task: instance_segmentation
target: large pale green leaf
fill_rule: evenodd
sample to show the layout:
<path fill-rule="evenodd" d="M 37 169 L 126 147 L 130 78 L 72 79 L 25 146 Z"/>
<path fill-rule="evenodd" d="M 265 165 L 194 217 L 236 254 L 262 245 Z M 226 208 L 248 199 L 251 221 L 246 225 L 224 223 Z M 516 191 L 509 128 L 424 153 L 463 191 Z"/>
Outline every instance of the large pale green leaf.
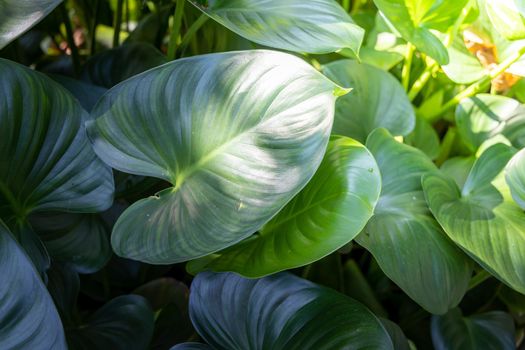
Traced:
<path fill-rule="evenodd" d="M 307 2 L 300 0 L 210 0 L 205 1 L 191 0 L 192 3 L 213 19 L 236 33 L 258 44 L 290 51 L 320 54 L 334 52 L 346 48 L 350 49 L 357 54 L 363 40 L 364 30 L 355 24 L 349 15 L 334 0 L 311 0 Z"/>
<path fill-rule="evenodd" d="M 16 242 L 5 225 L 0 220 L 0 349 L 67 349 L 61 321 L 51 298 L 33 265 L 28 257 Z"/>
<path fill-rule="evenodd" d="M 178 60 L 135 77 L 111 89 L 91 113 L 96 119 L 87 126 L 96 152 L 106 163 L 121 171 L 160 178 L 171 182 L 174 186 L 151 197 L 136 202 L 121 215 L 113 230 L 112 245 L 118 255 L 153 263 L 173 263 L 197 258 L 230 246 L 256 232 L 307 184 L 322 160 L 333 121 L 335 96 L 341 89 L 299 58 L 284 53 L 262 50 L 252 50 L 199 56 Z"/>
<path fill-rule="evenodd" d="M 447 48 L 449 57 L 449 62 L 447 65 L 443 65 L 442 68 L 446 75 L 454 82 L 458 84 L 470 84 L 484 77 L 488 72 L 482 65 L 479 59 L 468 50 L 465 44 L 464 39 L 461 35 L 457 35 L 453 40 L 451 45 Z M 439 37 L 443 40 L 447 36 L 443 35 Z"/>
<path fill-rule="evenodd" d="M 457 129 L 462 138 L 462 141 L 474 152 L 480 147 L 483 142 L 498 135 L 502 135 L 512 142 L 513 145 L 519 148 L 525 147 L 525 108 L 516 100 L 502 96 L 486 94 L 477 94 L 479 95 L 462 100 L 458 106 L 455 114 Z"/>
<path fill-rule="evenodd" d="M 520 0 L 484 0 L 480 2 L 485 4 L 485 10 L 495 29 L 503 36 L 507 39 L 512 40 L 521 39 L 525 38 L 525 19 L 522 14 L 525 13 L 525 3 Z"/>
<path fill-rule="evenodd" d="M 214 348 L 234 350 L 253 349 L 291 350 L 296 349 L 393 349 L 390 337 L 379 321 L 368 309 L 358 302 L 334 291 L 320 286 L 287 273 L 282 273 L 259 279 L 245 279 L 233 273 L 219 273 L 203 272 L 196 277 L 192 283 L 190 297 L 190 316 L 195 327 L 205 341 Z"/>
<path fill-rule="evenodd" d="M 433 58 L 441 65 L 446 65 L 449 61 L 447 50 L 438 38 L 430 30 L 432 29 L 445 32 L 452 26 L 460 14 L 468 0 L 449 1 L 445 0 L 374 0 L 374 2 L 381 12 L 391 23 L 404 39 L 415 45 L 419 50 Z"/>
<path fill-rule="evenodd" d="M 164 64 L 169 60 L 157 49 L 153 45 L 140 42 L 131 42 L 116 48 L 99 53 L 91 57 L 86 63 L 82 70 L 82 79 L 89 83 L 104 87 L 109 88 L 133 76 L 152 68 Z"/>
<path fill-rule="evenodd" d="M 414 300 L 431 313 L 442 314 L 458 304 L 466 291 L 471 271 L 468 259 L 449 240 L 434 219 L 428 209 L 421 186 L 421 176 L 436 169 L 430 159 L 420 151 L 407 145 L 399 143 L 383 129 L 378 129 L 369 136 L 366 144 L 378 163 L 382 179 L 382 192 L 373 216 L 362 233 L 356 238 L 357 242 L 370 251 L 386 275 L 391 279 Z"/>
<path fill-rule="evenodd" d="M 515 201 L 521 208 L 525 209 L 525 149 L 523 149 L 514 155 L 507 165 L 505 171 L 505 175 L 507 183 L 510 188 L 512 196 Z"/>
<path fill-rule="evenodd" d="M 380 175 L 375 160 L 365 147 L 354 140 L 344 137 L 333 137 L 329 145 L 324 159 L 316 173 L 306 187 L 254 236 L 236 245 L 221 252 L 207 264 L 214 271 L 234 271 L 249 277 L 257 277 L 304 265 L 320 259 L 351 241 L 362 229 L 372 214 L 380 192 Z"/>
<path fill-rule="evenodd" d="M 489 272 L 517 291 L 525 294 L 525 215 L 521 209 L 512 199 L 508 188 L 503 177 L 502 171 L 513 154 L 513 149 L 503 144 L 496 144 L 487 149 L 475 162 L 462 189 L 458 188 L 453 179 L 441 173 L 426 174 L 423 178 L 423 186 L 426 198 L 432 212 L 450 238 Z"/>
<path fill-rule="evenodd" d="M 98 310 L 86 320 L 86 322 L 76 327 L 69 328 L 67 332 L 67 340 L 69 348 L 73 350 L 110 349 L 121 350 L 140 350 L 147 349 L 150 342 L 154 326 L 154 315 L 148 303 L 143 297 L 136 295 L 125 295 L 113 299 Z"/>
<path fill-rule="evenodd" d="M 461 311 L 457 308 L 442 316 L 433 316 L 431 322 L 432 340 L 436 350 L 477 350 L 481 349 L 492 350 L 512 350 L 516 349 L 514 342 L 514 323 L 511 315 L 500 311 L 492 311 L 467 317 L 463 317 Z"/>
<path fill-rule="evenodd" d="M 407 135 L 415 127 L 415 115 L 411 104 L 401 84 L 389 73 L 369 65 L 350 60 L 340 60 L 324 66 L 323 71 L 328 77 L 342 86 L 354 88 L 351 93 L 339 99 L 336 103 L 336 109 L 333 133 L 348 136 L 356 139 L 361 142 L 365 142 L 366 138 L 370 132 L 379 127 L 385 128 L 394 135 Z"/>
<path fill-rule="evenodd" d="M 2 0 L 0 3 L 0 49 L 1 49 L 17 37 L 41 20 L 63 1 L 61 0 Z"/>
<path fill-rule="evenodd" d="M 101 269 L 110 258 L 112 253 L 109 241 L 109 235 L 105 226 L 101 218 L 95 214 L 86 214 L 48 212 L 31 216 L 30 221 L 33 228 L 39 235 L 51 257 L 56 261 L 67 262 L 79 273 L 93 273 Z"/>
<path fill-rule="evenodd" d="M 0 217 L 8 222 L 14 219 L 24 220 L 30 212 L 49 210 L 57 210 L 73 212 L 90 212 L 104 210 L 112 204 L 113 182 L 111 170 L 97 158 L 88 141 L 83 123 L 87 115 L 76 100 L 61 86 L 45 76 L 13 62 L 0 59 L 0 148 Z"/>

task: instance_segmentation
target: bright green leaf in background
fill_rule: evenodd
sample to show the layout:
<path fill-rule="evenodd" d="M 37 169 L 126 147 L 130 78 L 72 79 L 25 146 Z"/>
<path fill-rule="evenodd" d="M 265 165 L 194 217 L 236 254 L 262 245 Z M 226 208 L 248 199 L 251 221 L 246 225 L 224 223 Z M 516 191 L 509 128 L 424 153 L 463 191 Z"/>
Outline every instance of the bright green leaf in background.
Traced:
<path fill-rule="evenodd" d="M 480 4 L 484 3 L 486 12 L 496 30 L 504 37 L 509 40 L 521 39 L 525 38 L 525 19 L 522 14 L 525 14 L 525 3 L 521 0 L 481 0 Z"/>
<path fill-rule="evenodd" d="M 427 156 L 415 148 L 399 143 L 385 129 L 378 129 L 369 136 L 366 145 L 377 160 L 382 178 L 382 188 L 381 195 L 373 216 L 361 234 L 356 238 L 357 242 L 370 251 L 385 274 L 426 310 L 432 313 L 441 314 L 458 305 L 466 291 L 471 272 L 470 264 L 464 255 L 448 239 L 428 210 L 421 186 L 421 176 L 435 170 L 435 166 Z"/>
<path fill-rule="evenodd" d="M 442 66 L 444 73 L 454 82 L 460 84 L 470 84 L 482 78 L 487 74 L 487 70 L 483 66 L 478 58 L 467 49 L 462 35 L 457 35 L 453 40 L 451 44 L 447 49 L 449 57 L 449 63 Z M 439 36 L 444 42 L 446 35 Z"/>
<path fill-rule="evenodd" d="M 203 6 L 200 1 L 194 0 L 192 3 L 213 19 L 236 33 L 258 44 L 290 51 L 320 54 L 333 52 L 347 48 L 358 54 L 364 35 L 364 30 L 355 24 L 349 15 L 334 0 L 310 0 L 306 2 L 301 0 L 207 0 Z"/>
<path fill-rule="evenodd" d="M 204 340 L 215 349 L 271 349 L 275 350 L 306 349 L 393 349 L 391 339 L 379 320 L 363 305 L 352 299 L 327 288 L 321 287 L 311 282 L 286 273 L 277 274 L 257 280 L 243 278 L 231 273 L 219 273 L 203 272 L 193 280 L 190 296 L 190 313 L 193 324 Z M 181 345 L 174 349 L 192 349 Z"/>
<path fill-rule="evenodd" d="M 0 49 L 1 49 L 12 41 L 17 37 L 44 18 L 47 15 L 57 6 L 63 1 L 61 0 L 2 0 L 0 3 Z"/>
<path fill-rule="evenodd" d="M 506 167 L 505 171 L 505 175 L 507 183 L 510 188 L 512 196 L 516 203 L 523 209 L 525 209 L 525 149 L 523 149 L 515 154 L 509 162 Z"/>
<path fill-rule="evenodd" d="M 512 318 L 509 314 L 499 311 L 493 311 L 467 317 L 463 317 L 460 310 L 456 308 L 445 315 L 432 317 L 431 326 L 433 344 L 436 350 L 474 350 L 483 349 L 506 350 L 513 350 L 516 348 L 514 342 L 514 326 Z"/>
<path fill-rule="evenodd" d="M 525 107 L 514 99 L 503 96 L 484 94 L 477 94 L 479 95 L 462 100 L 456 110 L 455 116 L 457 129 L 462 138 L 462 141 L 474 152 L 486 141 L 498 135 L 503 135 L 516 147 L 520 148 L 525 147 Z"/>
<path fill-rule="evenodd" d="M 33 265 L 28 257 L 16 242 L 5 225 L 0 220 L 0 343 L 3 349 L 67 349 L 61 321 L 51 298 Z"/>
<path fill-rule="evenodd" d="M 454 23 L 460 14 L 468 0 L 460 0 L 448 1 L 440 0 L 436 1 L 432 0 L 374 0 L 374 2 L 381 12 L 391 23 L 403 38 L 414 45 L 417 49 L 435 59 L 439 64 L 444 65 L 449 62 L 447 50 L 438 38 L 430 30 L 436 30 L 442 32 L 446 32 Z"/>
<path fill-rule="evenodd" d="M 283 53 L 261 50 L 205 55 L 176 61 L 132 78 L 109 91 L 91 113 L 96 120 L 88 125 L 88 130 L 96 152 L 106 163 L 121 171 L 160 178 L 172 183 L 173 187 L 135 203 L 120 216 L 113 230 L 112 245 L 118 255 L 147 262 L 171 263 L 189 260 L 226 248 L 254 233 L 278 212 L 311 178 L 322 159 L 332 125 L 336 93 L 341 89 L 299 58 Z"/>
<path fill-rule="evenodd" d="M 88 141 L 83 124 L 87 115 L 76 100 L 61 86 L 43 75 L 13 62 L 0 59 L 0 108 L 0 216 L 9 226 L 16 220 L 22 223 L 30 212 L 56 210 L 74 212 L 94 212 L 106 209 L 112 204 L 113 188 L 112 171 L 97 158 Z"/>
<path fill-rule="evenodd" d="M 380 192 L 380 174 L 374 159 L 365 147 L 354 140 L 344 137 L 332 137 L 324 159 L 316 173 L 308 185 L 269 222 L 261 229 L 260 233 L 232 247 L 218 253 L 217 257 L 203 257 L 212 260 L 206 265 L 214 271 L 233 271 L 249 277 L 257 277 L 307 264 L 320 259 L 351 241 L 362 229 L 372 214 Z"/>
<path fill-rule="evenodd" d="M 512 148 L 503 144 L 497 144 L 490 147 L 476 160 L 462 189 L 458 188 L 453 179 L 443 174 L 435 173 L 425 175 L 422 182 L 428 204 L 432 212 L 449 237 L 483 267 L 492 274 L 517 291 L 525 294 L 525 215 L 521 209 L 512 199 L 508 188 L 503 177 L 502 171 L 515 152 Z"/>
<path fill-rule="evenodd" d="M 401 84 L 389 73 L 369 65 L 350 60 L 339 60 L 323 67 L 323 74 L 342 86 L 354 88 L 351 93 L 337 100 L 334 124 L 332 133 L 351 137 L 364 143 L 368 135 L 375 129 L 379 127 L 385 128 L 395 136 L 406 135 L 413 130 L 415 123 L 414 111 Z"/>

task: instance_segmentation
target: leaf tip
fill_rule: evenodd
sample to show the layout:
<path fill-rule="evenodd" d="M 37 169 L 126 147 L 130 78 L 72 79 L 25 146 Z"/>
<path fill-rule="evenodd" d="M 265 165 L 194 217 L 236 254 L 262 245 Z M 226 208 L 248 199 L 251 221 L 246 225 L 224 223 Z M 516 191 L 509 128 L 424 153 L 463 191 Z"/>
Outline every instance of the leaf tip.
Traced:
<path fill-rule="evenodd" d="M 353 90 L 353 88 L 345 88 L 338 86 L 333 90 L 333 92 L 334 96 L 339 97 L 343 96 L 347 94 Z"/>

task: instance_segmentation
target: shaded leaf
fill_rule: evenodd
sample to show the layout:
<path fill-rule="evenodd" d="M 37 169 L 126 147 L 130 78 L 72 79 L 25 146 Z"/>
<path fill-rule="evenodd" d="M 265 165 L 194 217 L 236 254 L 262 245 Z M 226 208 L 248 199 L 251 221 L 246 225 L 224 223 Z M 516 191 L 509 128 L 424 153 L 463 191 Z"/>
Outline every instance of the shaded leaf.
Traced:
<path fill-rule="evenodd" d="M 369 136 L 366 145 L 375 157 L 382 176 L 382 192 L 373 216 L 362 233 L 356 238 L 357 242 L 370 251 L 385 274 L 416 302 L 431 313 L 442 314 L 458 304 L 466 291 L 471 272 L 470 262 L 448 239 L 428 210 L 421 186 L 421 176 L 436 169 L 433 163 L 422 152 L 407 145 L 399 143 L 383 129 L 378 129 Z"/>
<path fill-rule="evenodd" d="M 110 90 L 92 112 L 99 119 L 88 124 L 88 131 L 98 155 L 111 166 L 121 171 L 164 179 L 175 185 L 151 197 L 136 202 L 121 215 L 113 230 L 112 245 L 117 255 L 152 263 L 175 263 L 200 257 L 230 246 L 257 231 L 306 185 L 322 160 L 332 124 L 335 98 L 334 90 L 343 91 L 300 59 L 287 54 L 262 50 L 205 55 L 178 60 L 130 79 Z"/>

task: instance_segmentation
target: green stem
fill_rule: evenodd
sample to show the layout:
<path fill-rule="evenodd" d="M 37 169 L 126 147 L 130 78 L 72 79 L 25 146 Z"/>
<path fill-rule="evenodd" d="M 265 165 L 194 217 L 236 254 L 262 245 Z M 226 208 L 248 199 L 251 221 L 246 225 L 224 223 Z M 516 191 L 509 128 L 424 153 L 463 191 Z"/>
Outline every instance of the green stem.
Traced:
<path fill-rule="evenodd" d="M 119 44 L 120 36 L 120 32 L 122 24 L 123 4 L 123 0 L 118 0 L 114 23 L 114 28 L 113 43 L 112 45 L 115 49 Z"/>
<path fill-rule="evenodd" d="M 90 31 L 91 32 L 90 51 L 91 56 L 95 53 L 96 49 L 96 36 L 97 20 L 99 9 L 100 0 L 94 0 L 94 13 Z"/>
<path fill-rule="evenodd" d="M 439 154 L 435 162 L 437 166 L 441 166 L 446 159 L 448 159 L 450 153 L 456 137 L 456 128 L 452 126 L 450 127 L 449 127 L 441 145 L 440 153 Z"/>
<path fill-rule="evenodd" d="M 64 2 L 60 7 L 61 12 L 66 31 L 66 39 L 68 43 L 68 46 L 71 51 L 71 55 L 75 74 L 78 78 L 80 71 L 80 63 L 78 51 L 74 41 L 73 31 L 72 28 L 67 9 Z"/>
<path fill-rule="evenodd" d="M 408 89 L 410 78 L 410 73 L 412 62 L 413 56 L 415 49 L 414 45 L 410 43 L 407 43 L 407 51 L 405 57 L 405 61 L 402 70 L 402 84 L 405 89 L 405 91 L 408 91 Z"/>
<path fill-rule="evenodd" d="M 359 10 L 362 4 L 362 0 L 354 0 L 352 4 L 352 8 L 350 13 L 351 15 L 355 15 Z"/>
<path fill-rule="evenodd" d="M 175 11 L 173 19 L 173 25 L 171 33 L 168 47 L 168 51 L 167 55 L 169 60 L 175 59 L 177 46 L 177 41 L 179 37 L 182 20 L 184 12 L 184 8 L 185 0 L 177 0 L 176 5 Z"/>
<path fill-rule="evenodd" d="M 491 80 L 498 76 L 506 70 L 522 56 L 525 52 L 525 47 L 522 47 L 521 49 L 511 55 L 501 63 L 493 69 L 487 75 L 471 85 L 456 95 L 433 114 L 428 118 L 433 119 L 441 115 L 459 103 L 462 99 L 470 97 L 484 90 L 490 84 Z"/>
<path fill-rule="evenodd" d="M 473 289 L 491 277 L 491 276 L 486 270 L 482 270 L 473 277 L 471 279 L 468 286 L 468 290 L 472 290 Z"/>
<path fill-rule="evenodd" d="M 422 89 L 426 84 L 432 75 L 436 73 L 439 68 L 439 65 L 434 60 L 434 62 L 426 67 L 424 71 L 421 75 L 414 83 L 410 89 L 408 93 L 408 98 L 409 96 L 410 101 L 413 101 L 417 96 Z"/>
<path fill-rule="evenodd" d="M 209 17 L 207 15 L 203 14 L 188 28 L 188 29 L 183 38 L 180 47 L 179 45 L 179 50 L 180 52 L 184 52 L 184 51 L 191 40 L 198 30 L 205 24 Z"/>

